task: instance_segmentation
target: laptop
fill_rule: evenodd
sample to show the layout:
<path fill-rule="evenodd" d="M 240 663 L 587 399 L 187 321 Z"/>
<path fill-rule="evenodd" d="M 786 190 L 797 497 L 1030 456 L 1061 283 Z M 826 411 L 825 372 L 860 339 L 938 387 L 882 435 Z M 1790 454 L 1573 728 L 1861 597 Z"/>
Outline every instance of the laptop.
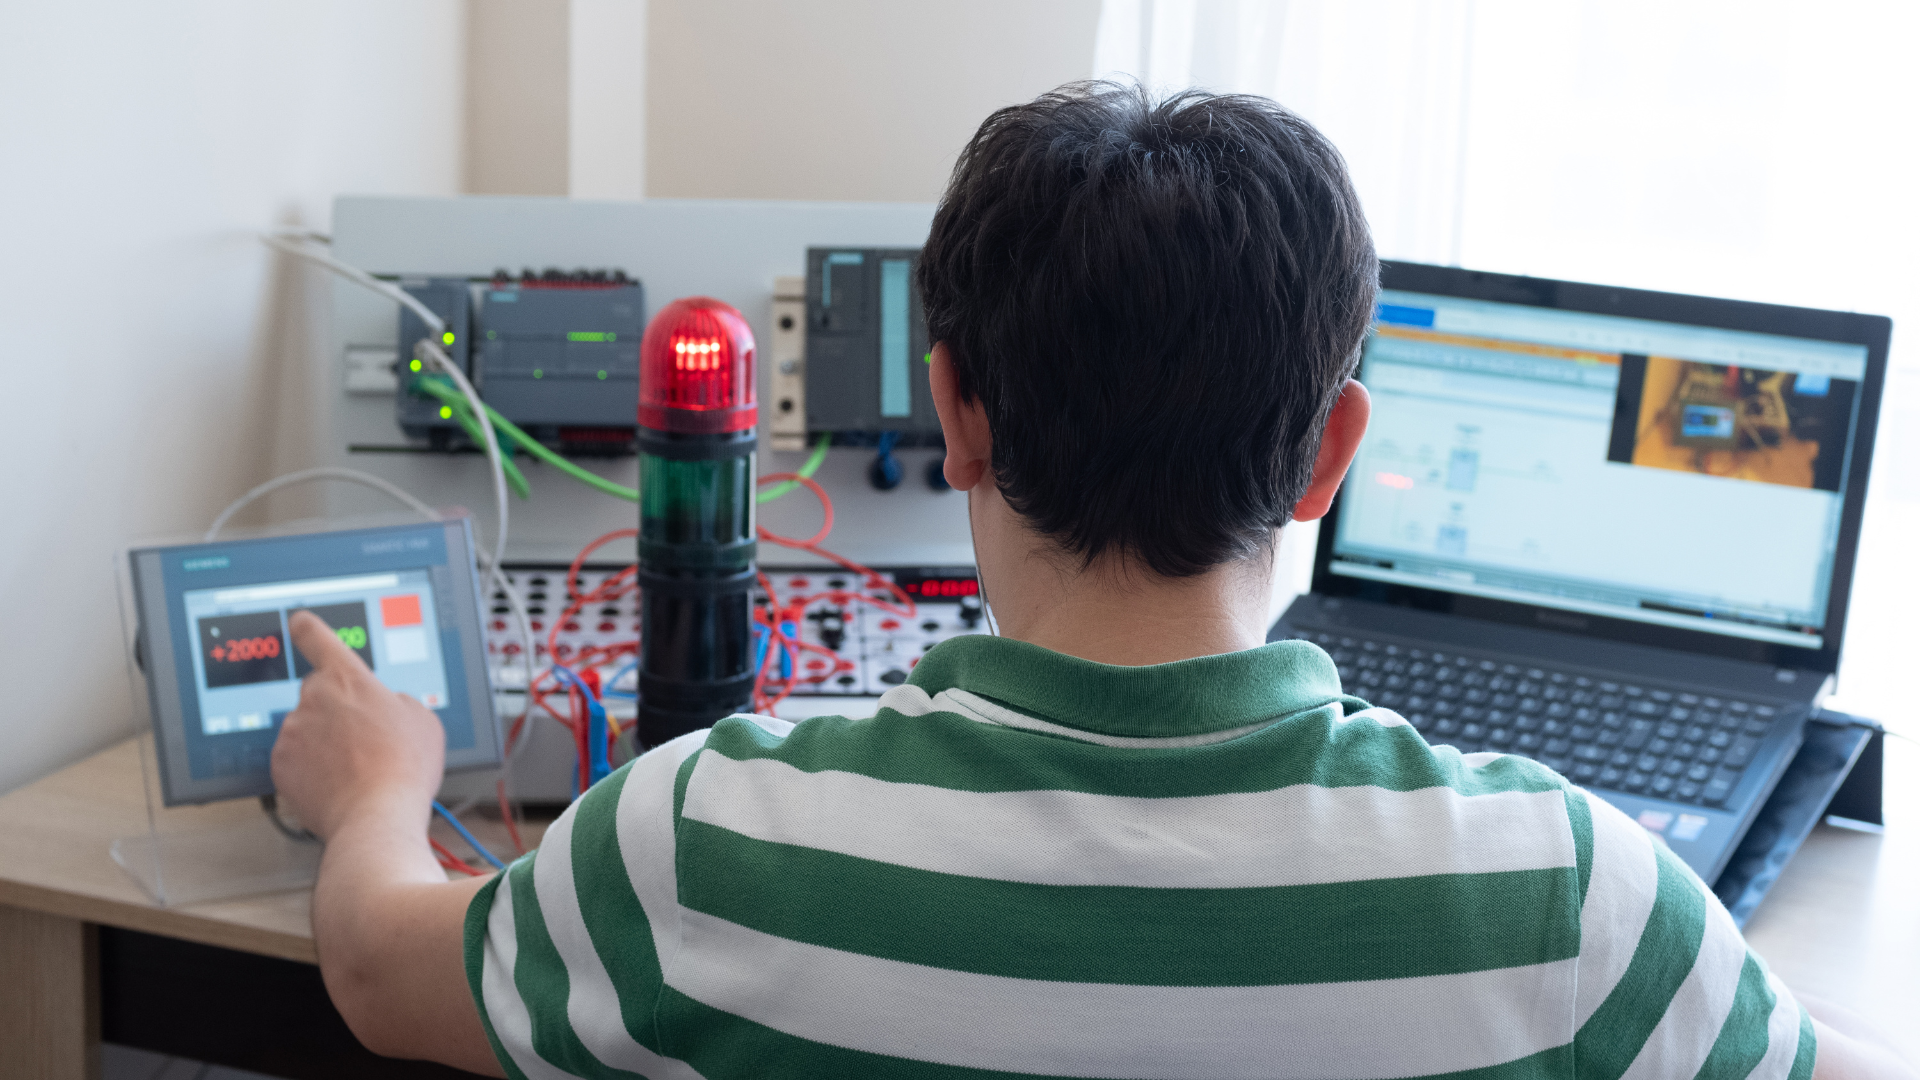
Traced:
<path fill-rule="evenodd" d="M 1803 725 L 1832 688 L 1843 636 L 1891 325 L 1887 318 L 1390 262 L 1358 376 L 1373 395 L 1373 421 L 1336 503 L 1321 525 L 1310 591 L 1291 605 L 1269 637 L 1312 639 L 1332 654 L 1350 693 L 1403 714 L 1432 744 L 1534 757 L 1615 805 L 1669 845 L 1704 881 L 1713 882 L 1801 744 Z"/>

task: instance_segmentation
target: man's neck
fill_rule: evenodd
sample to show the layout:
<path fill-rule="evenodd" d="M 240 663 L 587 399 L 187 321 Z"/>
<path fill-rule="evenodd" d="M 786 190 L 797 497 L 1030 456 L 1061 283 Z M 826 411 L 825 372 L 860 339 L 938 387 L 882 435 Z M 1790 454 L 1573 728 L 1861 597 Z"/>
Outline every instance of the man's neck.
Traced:
<path fill-rule="evenodd" d="M 1223 565 L 1189 578 L 1166 578 L 1119 556 L 1104 556 L 1085 569 L 1050 543 L 1007 518 L 1003 502 L 985 514 L 975 513 L 975 540 L 986 597 L 1001 635 L 1090 661 L 1135 667 L 1245 650 L 1264 644 L 1272 569 L 1269 560 L 1250 560 Z M 997 492 L 986 497 L 998 503 Z"/>

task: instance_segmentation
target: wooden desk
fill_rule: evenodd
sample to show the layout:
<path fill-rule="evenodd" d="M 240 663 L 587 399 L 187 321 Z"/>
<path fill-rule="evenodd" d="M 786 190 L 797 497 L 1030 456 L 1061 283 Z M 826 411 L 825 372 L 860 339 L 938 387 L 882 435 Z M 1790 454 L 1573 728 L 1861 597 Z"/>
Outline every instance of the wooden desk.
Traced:
<path fill-rule="evenodd" d="M 130 740 L 0 799 L 0 972 L 0 1077 L 89 1078 L 97 1075 L 98 1005 L 96 926 L 108 926 L 305 963 L 315 963 L 307 893 L 287 893 L 167 909 L 158 908 L 109 856 L 110 841 L 146 828 L 137 741 Z M 1873 835 L 1820 825 L 1749 923 L 1748 938 L 1788 983 L 1860 1012 L 1901 1042 L 1911 1060 L 1920 1061 L 1920 1033 L 1911 1022 L 1920 1015 L 1920 958 L 1920 745 L 1892 738 L 1887 745 L 1887 833 Z M 168 811 L 170 823 L 211 827 L 257 818 L 261 811 L 250 801 Z M 481 838 L 505 851 L 504 839 L 484 831 Z"/>
<path fill-rule="evenodd" d="M 1920 916 L 1920 744 L 1891 735 L 1886 739 L 1885 834 L 1866 833 L 1819 824 L 1749 921 L 1745 933 L 1752 946 L 1789 985 L 1862 1014 L 1901 1047 L 1909 1061 L 1920 1064 Z"/>
<path fill-rule="evenodd" d="M 0 973 L 0 1078 L 25 1077 L 88 1080 L 98 1075 L 99 1007 L 97 927 L 106 926 L 308 964 L 318 962 L 311 933 L 310 894 L 305 890 L 167 908 L 159 907 L 109 855 L 111 841 L 147 830 L 147 812 L 140 765 L 141 739 L 131 739 L 0 798 Z M 263 814 L 253 799 L 164 811 L 166 828 L 206 828 L 259 823 Z M 473 815 L 468 822 L 497 853 L 511 850 L 499 825 Z M 438 821 L 433 834 L 455 852 L 467 849 Z M 543 826 L 530 822 L 525 839 L 535 844 Z"/>

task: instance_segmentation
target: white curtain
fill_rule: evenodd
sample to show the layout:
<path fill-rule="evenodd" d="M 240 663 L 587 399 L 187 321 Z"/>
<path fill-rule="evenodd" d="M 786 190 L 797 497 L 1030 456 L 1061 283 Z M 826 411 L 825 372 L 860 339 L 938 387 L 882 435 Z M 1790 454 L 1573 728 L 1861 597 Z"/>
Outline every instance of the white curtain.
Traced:
<path fill-rule="evenodd" d="M 1318 3 L 1290 0 L 1105 0 L 1097 35 L 1095 71 L 1133 76 L 1159 91 L 1194 86 L 1264 95 L 1280 101 L 1318 126 L 1346 155 L 1382 251 L 1406 259 L 1453 263 L 1460 255 L 1464 129 L 1474 10 L 1472 0 L 1392 0 L 1356 3 Z"/>
<path fill-rule="evenodd" d="M 1383 256 L 1499 271 L 1892 315 L 1896 327 L 1838 702 L 1920 735 L 1920 715 L 1906 683 L 1920 623 L 1920 351 L 1900 347 L 1920 314 L 1920 68 L 1910 56 L 1920 36 L 1920 5 L 1905 2 L 1742 0 L 1104 0 L 1096 46 L 1095 72 L 1128 75 L 1162 91 L 1191 85 L 1271 96 L 1319 126 L 1346 155 Z"/>

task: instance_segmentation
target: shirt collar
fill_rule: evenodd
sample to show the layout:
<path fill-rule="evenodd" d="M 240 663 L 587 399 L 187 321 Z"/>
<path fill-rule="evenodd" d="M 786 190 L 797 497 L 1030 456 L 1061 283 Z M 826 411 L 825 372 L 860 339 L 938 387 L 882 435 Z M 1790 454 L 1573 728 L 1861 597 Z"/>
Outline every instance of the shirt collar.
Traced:
<path fill-rule="evenodd" d="M 1129 737 L 1181 736 L 1233 729 L 1338 702 L 1362 709 L 1365 703 L 1341 693 L 1337 670 L 1328 654 L 1308 641 L 1286 640 L 1243 651 L 1146 666 L 1107 665 L 1070 656 L 1017 640 L 985 635 L 968 635 L 947 640 L 928 652 L 914 668 L 908 682 L 933 695 L 949 689 L 963 689 L 1024 713 L 1090 732 Z"/>

